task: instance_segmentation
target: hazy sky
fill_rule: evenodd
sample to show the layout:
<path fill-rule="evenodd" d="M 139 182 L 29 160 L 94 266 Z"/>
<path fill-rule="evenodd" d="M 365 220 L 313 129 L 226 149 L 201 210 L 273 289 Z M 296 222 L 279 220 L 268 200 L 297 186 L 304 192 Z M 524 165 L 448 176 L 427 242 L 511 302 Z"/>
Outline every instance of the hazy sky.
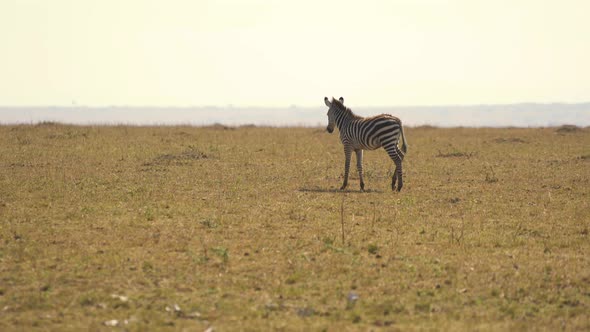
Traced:
<path fill-rule="evenodd" d="M 324 96 L 344 96 L 350 105 L 374 106 L 535 102 L 590 102 L 590 0 L 524 1 L 431 0 L 337 1 L 299 0 L 295 1 L 247 0 L 192 1 L 166 0 L 1 0 L 0 5 L 0 105 L 154 105 L 165 106 L 216 105 L 255 106 L 322 105 Z"/>

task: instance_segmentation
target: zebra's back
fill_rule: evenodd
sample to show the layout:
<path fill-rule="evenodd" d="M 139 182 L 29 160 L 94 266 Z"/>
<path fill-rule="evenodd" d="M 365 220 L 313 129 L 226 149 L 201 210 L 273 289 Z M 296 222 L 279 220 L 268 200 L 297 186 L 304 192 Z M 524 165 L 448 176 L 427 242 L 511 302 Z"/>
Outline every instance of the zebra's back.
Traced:
<path fill-rule="evenodd" d="M 375 116 L 355 120 L 351 122 L 349 129 L 344 132 L 347 139 L 354 148 L 373 150 L 389 144 L 397 144 L 399 140 L 401 128 L 401 120 L 394 116 L 387 114 L 383 114 Z"/>

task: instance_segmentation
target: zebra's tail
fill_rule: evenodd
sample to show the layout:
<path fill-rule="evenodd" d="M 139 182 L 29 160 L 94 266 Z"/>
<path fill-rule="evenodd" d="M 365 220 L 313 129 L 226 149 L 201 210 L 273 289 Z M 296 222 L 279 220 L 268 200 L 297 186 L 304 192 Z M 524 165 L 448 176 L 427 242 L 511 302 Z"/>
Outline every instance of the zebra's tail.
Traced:
<path fill-rule="evenodd" d="M 401 121 L 400 122 L 401 137 L 402 141 L 401 150 L 404 154 L 404 156 L 407 152 L 407 142 L 405 138 L 403 127 Z"/>

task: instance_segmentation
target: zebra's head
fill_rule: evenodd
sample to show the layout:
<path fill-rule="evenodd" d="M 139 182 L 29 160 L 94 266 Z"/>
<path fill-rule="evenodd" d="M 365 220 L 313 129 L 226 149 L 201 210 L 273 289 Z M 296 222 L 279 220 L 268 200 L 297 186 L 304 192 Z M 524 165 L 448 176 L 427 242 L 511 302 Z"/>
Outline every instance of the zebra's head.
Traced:
<path fill-rule="evenodd" d="M 335 113 L 333 104 L 334 98 L 332 98 L 332 102 L 331 103 L 327 96 L 324 99 L 325 104 L 329 107 L 328 114 L 327 112 L 329 122 L 327 128 L 326 128 L 329 133 L 333 133 L 336 122 L 335 119 Z M 344 100 L 342 96 L 339 99 L 340 103 L 343 103 Z"/>

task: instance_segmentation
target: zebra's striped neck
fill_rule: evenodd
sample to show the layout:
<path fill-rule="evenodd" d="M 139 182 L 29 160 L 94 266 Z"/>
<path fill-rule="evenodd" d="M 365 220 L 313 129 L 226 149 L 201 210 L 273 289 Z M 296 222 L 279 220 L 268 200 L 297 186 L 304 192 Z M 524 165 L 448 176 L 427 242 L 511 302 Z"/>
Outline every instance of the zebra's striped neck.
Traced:
<path fill-rule="evenodd" d="M 346 107 L 341 103 L 338 101 L 334 100 L 334 104 L 336 105 L 335 110 L 335 122 L 337 127 L 341 130 L 341 128 L 350 122 L 351 120 L 358 119 L 362 118 L 362 117 L 355 115 L 352 111 L 352 110 Z"/>

